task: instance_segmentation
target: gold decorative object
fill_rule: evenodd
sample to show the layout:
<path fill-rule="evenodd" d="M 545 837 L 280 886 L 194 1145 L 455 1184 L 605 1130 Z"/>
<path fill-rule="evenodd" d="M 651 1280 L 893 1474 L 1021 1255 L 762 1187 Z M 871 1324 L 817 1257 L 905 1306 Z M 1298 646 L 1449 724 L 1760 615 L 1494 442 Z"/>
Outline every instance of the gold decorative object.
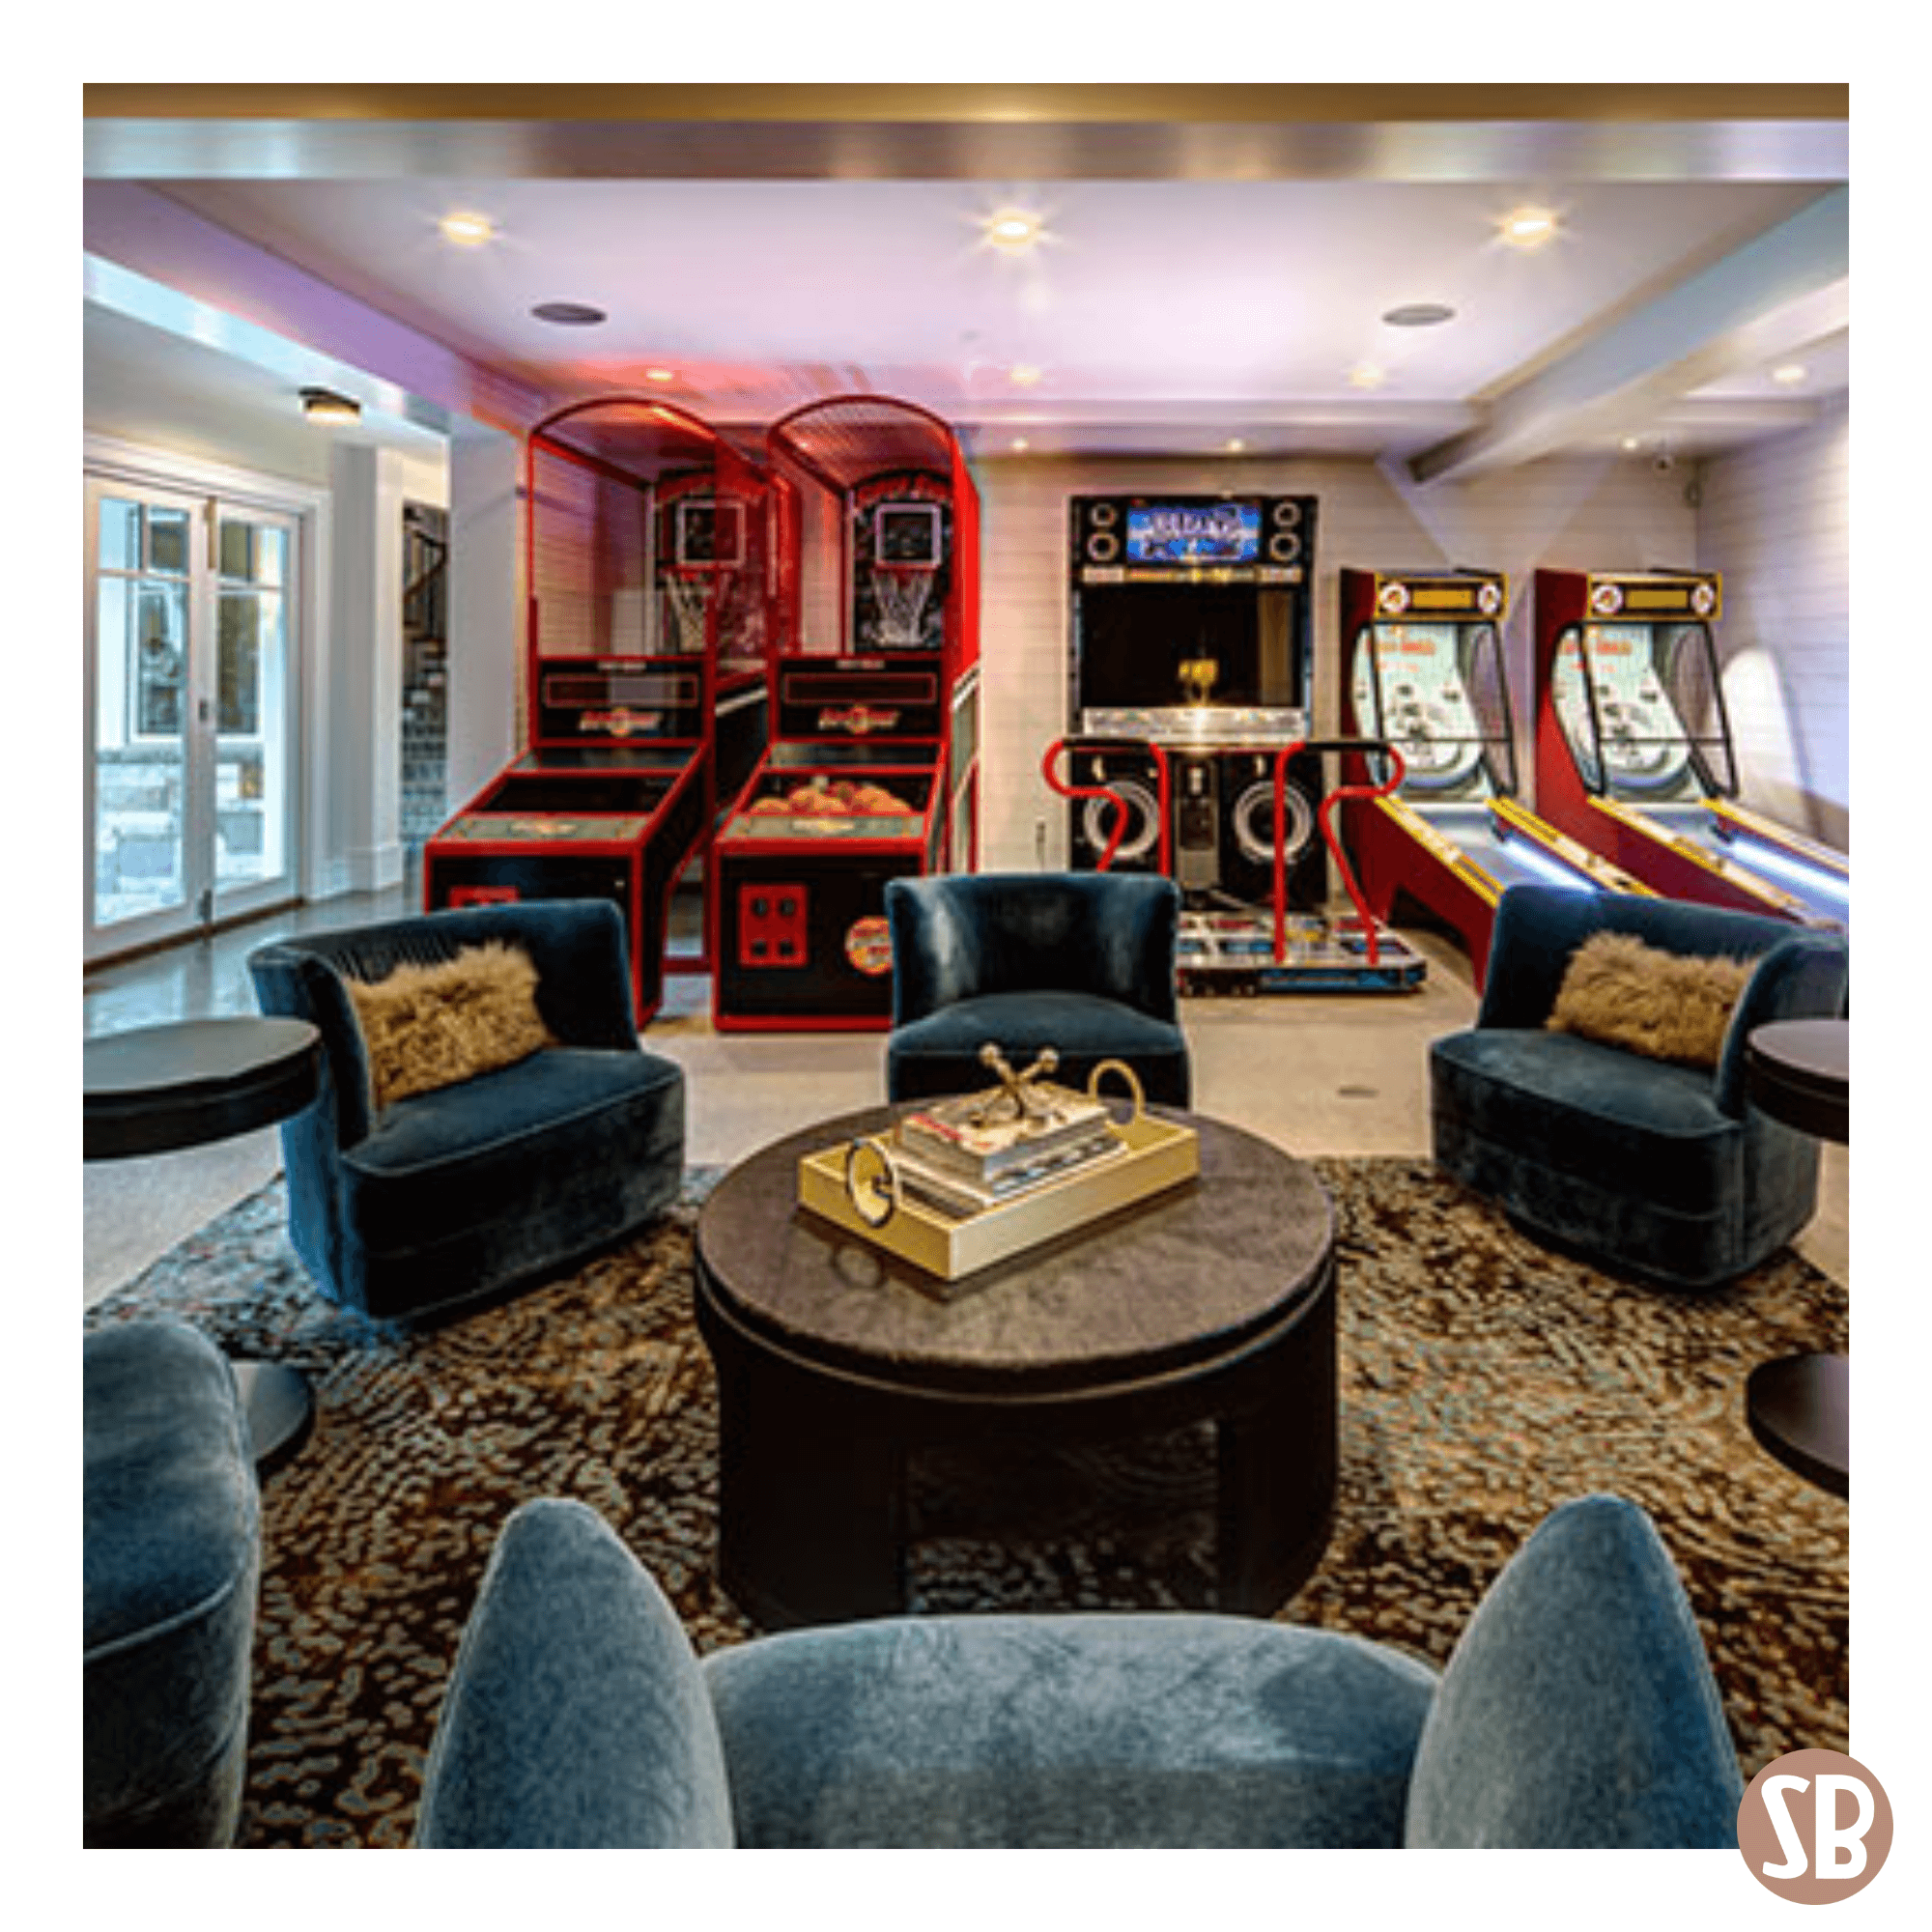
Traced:
<path fill-rule="evenodd" d="M 1110 1060 L 1094 1069 L 1085 1094 L 1046 1082 L 1059 1058 L 1049 1049 L 1019 1074 L 990 1046 L 980 1056 L 1001 1083 L 987 1092 L 937 1103 L 918 1117 L 959 1127 L 967 1144 L 938 1154 L 931 1140 L 906 1139 L 907 1116 L 889 1130 L 807 1155 L 799 1163 L 800 1206 L 914 1264 L 939 1284 L 948 1284 L 1197 1177 L 1198 1138 L 1192 1127 L 1147 1114 L 1140 1083 L 1126 1064 Z M 1133 1100 L 1131 1115 L 1115 1122 L 1099 1098 L 1103 1079 L 1119 1075 Z"/>
<path fill-rule="evenodd" d="M 1209 701 L 1212 688 L 1218 677 L 1218 661 L 1210 657 L 1201 657 L 1180 662 L 1177 668 L 1185 702 L 1194 705 L 1207 705 Z"/>

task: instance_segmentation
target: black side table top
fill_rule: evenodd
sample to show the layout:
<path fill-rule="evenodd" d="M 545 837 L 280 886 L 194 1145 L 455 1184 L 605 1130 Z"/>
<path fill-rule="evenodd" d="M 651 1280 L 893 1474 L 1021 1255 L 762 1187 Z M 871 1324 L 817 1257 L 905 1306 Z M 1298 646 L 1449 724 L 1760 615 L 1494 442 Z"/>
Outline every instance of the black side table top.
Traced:
<path fill-rule="evenodd" d="M 90 1038 L 84 1042 L 84 1158 L 91 1161 L 157 1154 L 214 1142 L 287 1119 L 312 1103 L 319 1094 L 323 1051 L 318 1028 L 298 1018 L 239 1015 L 160 1024 Z M 313 1398 L 306 1378 L 294 1368 L 275 1362 L 237 1361 L 233 1364 L 259 1467 L 266 1469 L 298 1447 L 313 1418 Z"/>
<path fill-rule="evenodd" d="M 1773 1118 L 1807 1133 L 1841 1144 L 1849 1141 L 1849 1019 L 1808 1018 L 1773 1022 L 1753 1029 L 1744 1043 L 1747 1083 L 1750 1100 Z"/>
<path fill-rule="evenodd" d="M 305 1108 L 318 1094 L 322 1053 L 319 1031 L 307 1021 L 279 1017 L 232 1016 L 168 1023 L 90 1038 L 84 1042 L 84 1157 L 90 1160 L 148 1155 L 222 1140 L 282 1120 Z"/>
<path fill-rule="evenodd" d="M 1809 1352 L 1761 1363 L 1747 1383 L 1747 1415 L 1759 1445 L 1802 1477 L 1837 1496 L 1849 1495 L 1849 1361 L 1844 1354 Z M 1772 1118 L 1810 1135 L 1842 1144 L 1849 1141 L 1849 1021 L 1841 1018 L 1810 1018 L 1774 1022 L 1754 1029 L 1746 1039 L 1746 1081 L 1749 1100 Z"/>

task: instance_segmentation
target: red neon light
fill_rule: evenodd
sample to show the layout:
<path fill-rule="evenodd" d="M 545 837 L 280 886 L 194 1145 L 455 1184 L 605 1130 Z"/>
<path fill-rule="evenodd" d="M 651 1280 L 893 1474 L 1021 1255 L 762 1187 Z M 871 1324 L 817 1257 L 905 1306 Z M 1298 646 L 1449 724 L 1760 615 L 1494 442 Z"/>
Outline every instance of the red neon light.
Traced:
<path fill-rule="evenodd" d="M 1406 763 L 1397 748 L 1383 739 L 1362 738 L 1325 741 L 1302 741 L 1283 747 L 1274 766 L 1274 956 L 1277 963 L 1285 963 L 1287 948 L 1286 852 L 1281 831 L 1286 814 L 1287 773 L 1290 760 L 1300 752 L 1378 752 L 1388 756 L 1392 775 L 1380 785 L 1339 784 L 1324 794 L 1317 809 L 1318 829 L 1339 871 L 1365 935 L 1367 962 L 1373 967 L 1379 959 L 1378 936 L 1365 898 L 1335 830 L 1333 820 L 1335 807 L 1345 800 L 1380 798 L 1400 788 L 1406 775 Z"/>

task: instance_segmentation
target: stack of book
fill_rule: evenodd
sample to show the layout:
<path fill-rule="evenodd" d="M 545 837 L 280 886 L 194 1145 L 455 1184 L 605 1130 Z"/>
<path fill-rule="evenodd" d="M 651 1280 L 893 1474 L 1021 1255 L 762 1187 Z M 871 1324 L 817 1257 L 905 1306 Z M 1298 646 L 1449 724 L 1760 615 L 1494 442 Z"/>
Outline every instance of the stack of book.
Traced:
<path fill-rule="evenodd" d="M 1036 1115 L 980 1121 L 987 1100 L 984 1094 L 938 1102 L 903 1117 L 896 1125 L 892 1151 L 901 1189 L 907 1196 L 953 1218 L 965 1218 L 1013 1200 L 1044 1184 L 1119 1154 L 1123 1148 L 1105 1106 L 1088 1096 L 1045 1083 L 1035 1083 L 1031 1091 L 1043 1105 Z"/>

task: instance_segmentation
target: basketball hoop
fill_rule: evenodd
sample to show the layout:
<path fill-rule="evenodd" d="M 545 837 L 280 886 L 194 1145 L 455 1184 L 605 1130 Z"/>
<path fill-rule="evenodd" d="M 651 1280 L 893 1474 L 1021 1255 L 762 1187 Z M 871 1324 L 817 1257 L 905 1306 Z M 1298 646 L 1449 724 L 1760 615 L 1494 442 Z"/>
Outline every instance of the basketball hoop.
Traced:
<path fill-rule="evenodd" d="M 924 639 L 924 613 L 936 573 L 931 565 L 875 563 L 870 578 L 878 615 L 875 642 L 885 648 L 920 648 Z"/>
<path fill-rule="evenodd" d="M 707 612 L 715 585 L 712 572 L 700 570 L 666 570 L 660 575 L 669 622 L 669 640 L 677 654 L 701 655 L 707 646 Z"/>

